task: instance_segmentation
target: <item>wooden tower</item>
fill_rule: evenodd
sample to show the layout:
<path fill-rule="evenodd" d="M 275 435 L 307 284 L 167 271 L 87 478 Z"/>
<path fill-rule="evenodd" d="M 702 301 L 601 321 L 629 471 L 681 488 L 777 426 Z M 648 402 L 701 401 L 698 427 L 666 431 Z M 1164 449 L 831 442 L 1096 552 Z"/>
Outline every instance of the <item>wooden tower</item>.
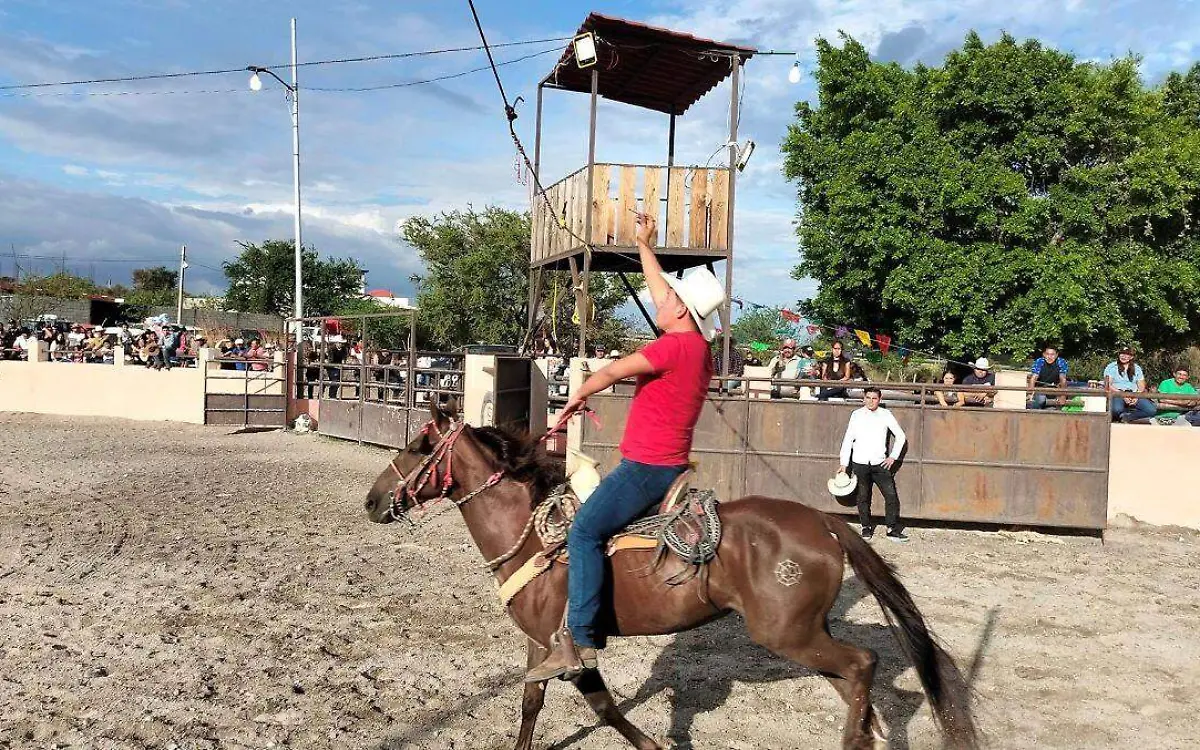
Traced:
<path fill-rule="evenodd" d="M 542 279 L 545 270 L 570 269 L 581 323 L 590 310 L 589 275 L 594 272 L 639 272 L 635 239 L 635 212 L 655 213 L 658 221 L 658 254 L 665 271 L 681 273 L 686 269 L 725 261 L 724 282 L 727 299 L 732 295 L 734 223 L 740 68 L 757 51 L 594 13 L 581 26 L 578 35 L 594 35 L 595 63 L 581 68 L 571 44 L 537 88 L 534 172 L 548 199 L 535 194 L 532 205 L 529 328 L 533 331 L 544 290 Z M 666 164 L 615 164 L 596 161 L 597 104 L 600 97 L 668 115 Z M 542 104 L 546 88 L 590 94 L 587 164 L 555 182 L 547 183 L 541 176 Z M 676 165 L 674 160 L 676 119 L 728 76 L 732 79 L 729 113 L 728 166 Z M 729 303 L 721 311 L 725 355 L 721 360 L 728 362 Z M 579 355 L 586 354 L 588 325 L 580 325 Z M 653 331 L 654 320 L 642 309 Z"/>

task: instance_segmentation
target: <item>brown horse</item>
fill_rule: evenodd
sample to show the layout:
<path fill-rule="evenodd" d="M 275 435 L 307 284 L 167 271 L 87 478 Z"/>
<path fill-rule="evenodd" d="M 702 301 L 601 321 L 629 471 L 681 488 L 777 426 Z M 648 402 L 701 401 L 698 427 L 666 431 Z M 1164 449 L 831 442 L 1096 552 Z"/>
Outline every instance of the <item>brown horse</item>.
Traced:
<path fill-rule="evenodd" d="M 857 750 L 885 744 L 883 725 L 869 698 L 878 657 L 871 651 L 832 639 L 826 618 L 841 589 L 845 556 L 863 585 L 877 598 L 892 631 L 918 675 L 937 724 L 950 747 L 977 748 L 978 736 L 970 708 L 970 691 L 951 657 L 932 637 L 919 610 L 888 564 L 843 521 L 794 501 L 750 496 L 719 505 L 724 534 L 707 576 L 695 576 L 676 586 L 664 580 L 683 569 L 683 563 L 669 556 L 659 564 L 660 571 L 646 575 L 656 556 L 653 550 L 623 550 L 612 557 L 608 632 L 619 636 L 668 634 L 687 630 L 736 610 L 743 616 L 749 636 L 760 645 L 826 676 L 848 705 L 842 747 Z M 431 423 L 386 467 L 369 492 L 365 506 L 371 521 L 385 523 L 403 517 L 407 510 L 439 497 L 458 505 L 471 536 L 501 583 L 543 547 L 535 534 L 529 533 L 532 510 L 563 477 L 548 461 L 536 441 L 495 428 L 473 428 L 453 421 L 453 405 L 446 412 L 433 404 Z M 546 654 L 551 635 L 561 626 L 566 600 L 566 566 L 555 565 L 516 595 L 509 607 L 509 614 L 528 639 L 528 666 L 536 665 Z M 597 670 L 587 670 L 573 681 L 601 720 L 615 728 L 637 749 L 649 750 L 661 747 L 621 715 Z M 517 750 L 529 750 L 544 697 L 545 683 L 525 685 Z"/>

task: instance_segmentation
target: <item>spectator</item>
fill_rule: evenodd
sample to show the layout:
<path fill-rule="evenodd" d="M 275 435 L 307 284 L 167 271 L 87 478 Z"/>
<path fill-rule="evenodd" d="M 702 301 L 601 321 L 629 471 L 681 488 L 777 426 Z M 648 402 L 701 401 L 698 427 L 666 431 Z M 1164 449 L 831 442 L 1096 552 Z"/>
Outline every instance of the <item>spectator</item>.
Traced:
<path fill-rule="evenodd" d="M 244 359 L 247 351 L 244 339 L 238 338 L 233 341 L 233 346 L 228 350 L 227 355 L 230 359 Z M 235 362 L 232 369 L 243 371 L 247 369 L 246 363 L 242 362 Z"/>
<path fill-rule="evenodd" d="M 105 338 L 100 327 L 92 328 L 91 336 L 85 341 L 82 351 L 84 361 L 90 363 L 103 362 L 105 351 Z"/>
<path fill-rule="evenodd" d="M 772 358 L 768 365 L 770 376 L 773 380 L 794 380 L 800 378 L 799 369 L 801 361 L 795 354 L 797 347 L 794 339 L 788 338 L 783 340 L 779 354 Z M 771 398 L 776 399 L 786 396 L 791 397 L 798 395 L 799 389 L 794 386 L 785 386 L 772 382 L 771 389 Z"/>
<path fill-rule="evenodd" d="M 887 536 L 891 541 L 903 542 L 908 540 L 900 525 L 899 514 L 899 499 L 891 469 L 902 453 L 906 440 L 905 433 L 889 410 L 880 406 L 881 390 L 871 385 L 864 390 L 864 406 L 851 415 L 841 447 L 839 473 L 843 473 L 850 467 L 857 479 L 857 507 L 863 539 L 871 539 L 875 529 L 870 517 L 872 486 L 878 486 L 885 500 L 885 523 L 888 528 Z M 892 448 L 888 452 L 887 443 L 889 431 L 894 437 Z"/>
<path fill-rule="evenodd" d="M 13 347 L 16 351 L 17 358 L 23 360 L 27 360 L 29 355 L 29 351 L 35 346 L 36 339 L 29 330 L 22 328 L 19 334 L 14 340 Z"/>
<path fill-rule="evenodd" d="M 1041 357 L 1034 361 L 1028 380 L 1028 388 L 1067 388 L 1068 364 L 1066 360 L 1059 357 L 1057 348 L 1053 346 L 1046 346 Z M 1026 407 L 1032 409 L 1045 409 L 1049 404 L 1055 407 L 1063 407 L 1067 399 L 1063 396 L 1055 396 L 1048 400 L 1047 395 L 1040 393 L 1033 393 Z"/>
<path fill-rule="evenodd" d="M 267 367 L 266 361 L 268 357 L 266 350 L 258 339 L 252 339 L 243 356 L 248 360 L 251 360 L 249 367 L 250 371 L 265 371 Z"/>
<path fill-rule="evenodd" d="M 124 350 L 126 355 L 129 354 L 134 342 L 134 337 L 128 323 L 123 323 L 118 334 L 118 340 L 120 345 Z"/>
<path fill-rule="evenodd" d="M 815 378 L 819 377 L 820 369 L 820 365 L 817 360 L 813 346 L 807 345 L 799 348 L 799 359 L 798 372 L 800 378 Z"/>
<path fill-rule="evenodd" d="M 1158 401 L 1155 421 L 1161 424 L 1190 424 L 1187 420 L 1181 419 L 1183 412 L 1189 412 L 1200 406 L 1195 400 L 1169 399 L 1164 398 Z M 1159 393 L 1173 395 L 1197 395 L 1197 390 L 1189 381 L 1190 373 L 1188 364 L 1180 363 L 1175 368 L 1172 378 L 1165 379 L 1158 387 Z"/>
<path fill-rule="evenodd" d="M 179 334 L 175 327 L 171 326 L 165 326 L 163 330 L 161 341 L 161 356 L 162 366 L 169 371 L 178 352 L 179 340 Z"/>
<path fill-rule="evenodd" d="M 310 344 L 306 344 L 306 349 L 304 358 L 305 366 L 303 370 L 303 376 L 304 396 L 297 395 L 308 399 L 314 398 L 314 391 L 318 385 L 320 377 L 320 367 L 317 365 L 319 358 L 317 350 Z"/>
<path fill-rule="evenodd" d="M 847 382 L 850 378 L 851 372 L 850 368 L 851 360 L 843 354 L 843 344 L 839 341 L 834 341 L 831 346 L 831 354 L 821 362 L 819 376 L 821 380 Z M 847 388 L 843 387 L 821 387 L 817 398 L 821 401 L 827 401 L 831 397 L 848 398 Z"/>
<path fill-rule="evenodd" d="M 990 361 L 986 358 L 980 357 L 973 364 L 973 371 L 962 380 L 962 386 L 995 386 L 995 374 L 990 369 Z M 995 390 L 981 392 L 977 391 L 965 391 L 960 394 L 965 406 L 988 407 L 993 406 L 996 394 Z"/>
<path fill-rule="evenodd" d="M 325 359 L 326 365 L 327 397 L 333 399 L 340 398 L 340 385 L 342 369 L 347 357 L 346 345 L 341 342 L 335 342 L 327 346 Z"/>
<path fill-rule="evenodd" d="M 71 349 L 77 349 L 81 347 L 86 337 L 81 326 L 77 324 L 71 327 L 70 331 L 67 335 L 68 344 Z"/>
<path fill-rule="evenodd" d="M 1117 356 L 1117 360 L 1108 364 L 1103 372 L 1105 392 L 1110 396 L 1110 413 L 1114 421 L 1128 422 L 1138 420 L 1147 420 L 1155 416 L 1157 409 L 1149 399 L 1130 396 L 1114 396 L 1115 393 L 1128 393 L 1144 392 L 1146 387 L 1143 369 L 1135 362 L 1136 354 L 1132 347 L 1126 346 L 1121 348 Z"/>
<path fill-rule="evenodd" d="M 963 402 L 958 392 L 951 390 L 937 390 L 935 394 L 939 405 L 943 407 L 963 407 Z M 942 377 L 942 383 L 946 386 L 951 386 L 955 384 L 956 379 L 952 371 L 947 370 Z"/>

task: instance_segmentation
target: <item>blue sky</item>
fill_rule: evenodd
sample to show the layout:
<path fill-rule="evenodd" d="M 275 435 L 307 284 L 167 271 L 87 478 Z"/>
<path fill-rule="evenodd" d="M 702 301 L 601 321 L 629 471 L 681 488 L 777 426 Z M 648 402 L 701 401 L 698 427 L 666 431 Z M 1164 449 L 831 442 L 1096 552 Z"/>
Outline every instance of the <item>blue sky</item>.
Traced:
<path fill-rule="evenodd" d="M 220 263 L 237 255 L 236 241 L 291 237 L 291 135 L 286 103 L 276 86 L 250 93 L 245 74 L 36 91 L 36 96 L 0 96 L 0 273 L 12 274 L 14 247 L 23 268 L 49 271 L 63 255 L 73 271 L 127 283 L 129 269 L 157 261 L 171 265 L 181 243 L 190 247 L 189 292 L 210 293 L 223 287 Z M 525 209 L 527 190 L 514 180 L 513 154 L 493 82 L 485 72 L 434 85 L 361 93 L 302 91 L 307 88 L 369 86 L 463 71 L 485 63 L 481 53 L 470 52 L 406 60 L 306 68 L 301 71 L 305 240 L 327 255 L 356 257 L 370 271 L 369 284 L 407 294 L 420 258 L 396 238 L 396 225 L 409 216 L 490 203 Z M 763 49 L 797 50 L 802 65 L 811 65 L 814 38 L 847 31 L 887 61 L 936 63 L 973 28 L 992 41 L 1005 29 L 1101 62 L 1133 51 L 1144 58 L 1143 73 L 1151 81 L 1193 62 L 1200 37 L 1200 11 L 1188 0 L 1018 0 L 1002 3 L 967 0 L 690 0 L 570 2 L 478 0 L 477 6 L 493 43 L 570 35 L 590 9 Z M 372 55 L 476 44 L 477 37 L 465 0 L 347 1 L 248 3 L 223 0 L 111 0 L 103 3 L 56 0 L 0 0 L 0 85 L 284 63 L 289 57 L 288 18 L 298 17 L 300 60 Z M 790 304 L 811 294 L 812 286 L 788 275 L 799 257 L 793 229 L 796 189 L 781 178 L 779 146 L 796 100 L 814 96 L 811 80 L 788 84 L 789 57 L 760 57 L 749 62 L 741 132 L 759 145 L 738 189 L 735 295 L 766 304 Z M 601 109 L 598 158 L 605 161 L 664 161 L 666 117 L 610 103 Z M 545 179 L 551 182 L 586 160 L 586 97 L 553 92 L 546 97 Z M 727 135 L 728 82 L 681 119 L 676 157 L 680 163 L 703 163 Z M 553 60 L 552 53 L 500 69 L 510 97 L 530 94 Z M 533 110 L 528 106 L 518 124 L 532 147 Z M 498 50 L 500 61 L 555 46 Z"/>

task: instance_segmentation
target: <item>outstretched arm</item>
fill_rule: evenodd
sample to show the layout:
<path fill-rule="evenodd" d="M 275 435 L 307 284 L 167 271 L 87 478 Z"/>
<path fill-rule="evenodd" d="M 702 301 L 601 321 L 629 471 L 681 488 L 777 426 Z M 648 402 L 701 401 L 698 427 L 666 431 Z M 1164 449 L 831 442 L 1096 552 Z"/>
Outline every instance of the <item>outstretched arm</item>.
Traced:
<path fill-rule="evenodd" d="M 643 276 L 656 307 L 661 304 L 670 289 L 662 275 L 662 268 L 653 251 L 653 247 L 651 243 L 656 242 L 657 234 L 656 220 L 654 216 L 646 213 L 639 213 L 637 219 L 638 229 L 636 239 Z"/>

